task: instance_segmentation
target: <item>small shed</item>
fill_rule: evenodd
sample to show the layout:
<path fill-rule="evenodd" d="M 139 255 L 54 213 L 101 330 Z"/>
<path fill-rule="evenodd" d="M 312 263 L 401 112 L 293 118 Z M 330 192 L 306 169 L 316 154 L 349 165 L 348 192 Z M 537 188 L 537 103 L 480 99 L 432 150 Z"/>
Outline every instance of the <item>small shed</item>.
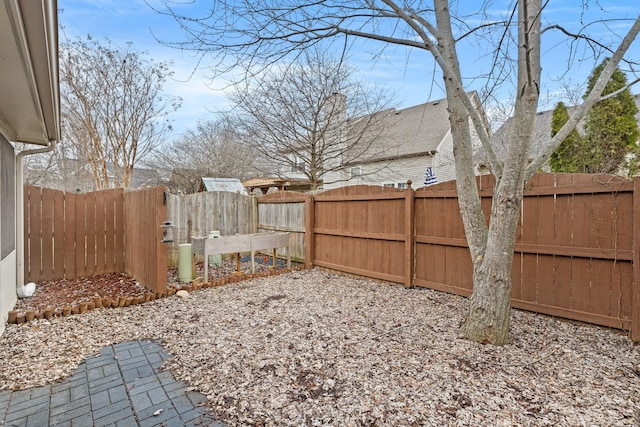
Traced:
<path fill-rule="evenodd" d="M 218 178 L 202 177 L 202 182 L 200 188 L 200 192 L 209 191 L 223 191 L 244 194 L 242 195 L 247 195 L 247 192 L 245 188 L 242 184 L 239 179 L 233 178 Z"/>

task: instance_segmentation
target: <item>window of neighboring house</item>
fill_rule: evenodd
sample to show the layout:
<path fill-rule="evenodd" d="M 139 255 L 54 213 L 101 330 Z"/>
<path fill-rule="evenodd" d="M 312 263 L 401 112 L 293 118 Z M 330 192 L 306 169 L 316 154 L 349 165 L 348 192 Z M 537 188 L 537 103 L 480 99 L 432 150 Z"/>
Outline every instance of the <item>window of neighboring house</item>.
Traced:
<path fill-rule="evenodd" d="M 294 155 L 292 158 L 291 172 L 302 172 L 306 170 L 304 161 L 301 157 Z"/>
<path fill-rule="evenodd" d="M 393 183 L 383 183 L 383 187 L 390 188 L 395 188 L 395 184 Z"/>
<path fill-rule="evenodd" d="M 397 183 L 397 188 L 400 189 L 407 189 L 408 187 L 408 186 L 407 182 L 401 182 Z"/>
<path fill-rule="evenodd" d="M 354 167 L 351 167 L 349 171 L 350 175 L 350 179 L 356 179 L 361 177 L 361 168 L 358 166 Z"/>
<path fill-rule="evenodd" d="M 2 201 L 0 208 L 0 259 L 4 259 L 8 255 L 15 250 L 15 158 L 14 149 L 12 145 L 0 135 L 0 197 Z"/>

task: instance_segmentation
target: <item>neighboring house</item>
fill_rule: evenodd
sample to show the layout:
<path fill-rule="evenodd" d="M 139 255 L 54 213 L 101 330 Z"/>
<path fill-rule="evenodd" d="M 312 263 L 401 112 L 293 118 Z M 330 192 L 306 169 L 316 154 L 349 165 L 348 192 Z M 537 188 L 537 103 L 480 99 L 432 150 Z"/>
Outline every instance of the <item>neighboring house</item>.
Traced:
<path fill-rule="evenodd" d="M 57 2 L 53 0 L 5 0 L 0 5 L 0 195 L 2 201 L 0 207 L 0 332 L 4 327 L 8 313 L 17 301 L 17 286 L 22 286 L 23 264 L 22 158 L 28 155 L 53 149 L 60 136 L 60 109 L 59 104 Z M 15 143 L 34 144 L 29 146 L 16 157 Z"/>
<path fill-rule="evenodd" d="M 529 157 L 530 162 L 540 153 L 542 149 L 550 144 L 551 140 L 551 123 L 553 114 L 553 110 L 550 110 L 537 113 L 534 125 L 534 132 Z M 496 150 L 496 154 L 499 158 L 503 158 L 512 127 L 513 117 L 510 117 L 495 133 L 492 142 Z M 476 155 L 476 162 L 482 171 L 488 173 L 487 164 L 485 157 L 481 149 Z M 633 96 L 639 112 L 636 115 L 636 120 L 640 127 L 640 93 Z M 579 132 L 582 133 L 582 129 L 584 124 L 584 120 L 579 122 L 577 127 Z M 544 167 L 545 171 L 550 171 L 548 163 Z M 568 107 L 569 114 L 573 111 L 575 107 Z"/>
<path fill-rule="evenodd" d="M 414 188 L 419 188 L 427 184 L 455 180 L 455 166 L 453 154 L 453 145 L 446 99 L 441 99 L 401 110 L 390 109 L 376 114 L 380 116 L 376 121 L 376 125 L 364 133 L 363 140 L 370 138 L 371 144 L 366 153 L 354 161 L 343 163 L 341 170 L 325 174 L 323 188 L 327 189 L 356 184 L 378 185 L 405 189 L 409 180 Z M 470 97 L 484 117 L 480 101 L 476 93 L 472 92 Z M 347 125 L 347 132 L 357 132 L 357 119 Z M 474 150 L 479 146 L 479 140 L 474 136 Z"/>
<path fill-rule="evenodd" d="M 247 191 L 239 179 L 235 178 L 218 178 L 202 177 L 202 182 L 200 188 L 200 192 L 209 191 L 224 191 L 238 193 L 245 195 L 247 195 Z"/>

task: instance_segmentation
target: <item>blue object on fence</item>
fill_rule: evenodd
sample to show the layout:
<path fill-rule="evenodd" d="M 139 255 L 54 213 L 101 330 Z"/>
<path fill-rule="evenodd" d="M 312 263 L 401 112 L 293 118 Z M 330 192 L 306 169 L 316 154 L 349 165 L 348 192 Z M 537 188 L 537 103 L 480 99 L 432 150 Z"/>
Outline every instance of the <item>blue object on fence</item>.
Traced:
<path fill-rule="evenodd" d="M 425 173 L 425 180 L 424 185 L 427 186 L 437 184 L 437 179 L 434 172 L 432 167 L 428 167 Z"/>

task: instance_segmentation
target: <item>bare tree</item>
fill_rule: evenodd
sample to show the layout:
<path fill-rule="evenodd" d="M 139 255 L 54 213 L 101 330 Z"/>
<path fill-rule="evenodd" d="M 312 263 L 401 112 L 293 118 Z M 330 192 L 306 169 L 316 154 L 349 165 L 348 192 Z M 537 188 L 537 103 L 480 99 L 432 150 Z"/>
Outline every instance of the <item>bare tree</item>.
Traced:
<path fill-rule="evenodd" d="M 145 58 L 144 54 L 131 48 L 123 50 L 111 43 L 101 44 L 89 37 L 85 40 L 79 38 L 61 45 L 60 53 L 61 97 L 64 142 L 73 146 L 75 150 L 91 167 L 97 189 L 107 188 L 111 184 L 125 188 L 130 186 L 133 168 L 137 161 L 150 150 L 153 144 L 162 141 L 166 131 L 170 128 L 167 115 L 179 107 L 179 99 L 166 96 L 162 91 L 163 83 L 172 73 L 167 62 L 156 62 Z"/>
<path fill-rule="evenodd" d="M 450 2 L 445 0 L 421 1 L 368 0 L 345 2 L 332 0 L 308 1 L 282 0 L 275 8 L 270 1 L 223 1 L 217 2 L 205 18 L 191 16 L 185 19 L 167 5 L 169 11 L 187 31 L 188 39 L 184 47 L 210 52 L 223 70 L 245 63 L 273 63 L 295 51 L 331 37 L 340 36 L 380 41 L 381 46 L 397 45 L 429 52 L 441 70 L 447 95 L 454 148 L 459 204 L 473 265 L 473 292 L 469 300 L 469 309 L 463 328 L 465 336 L 476 341 L 497 344 L 508 343 L 510 312 L 511 274 L 516 228 L 520 214 L 525 182 L 548 161 L 551 154 L 600 97 L 605 85 L 640 31 L 640 16 L 623 21 L 631 27 L 622 39 L 614 33 L 608 40 L 599 34 L 590 39 L 587 32 L 598 26 L 585 24 L 578 32 L 555 24 L 543 29 L 542 21 L 548 1 L 532 0 L 508 2 L 509 12 L 496 18 L 488 10 L 497 2 L 481 2 L 478 12 L 464 15 L 460 11 L 462 2 Z M 575 62 L 578 52 L 586 52 L 592 61 L 605 54 L 611 58 L 592 90 L 547 147 L 529 162 L 535 117 L 543 84 L 541 79 L 542 33 L 566 36 L 573 49 L 567 63 Z M 482 119 L 470 100 L 461 66 L 484 82 L 490 92 L 506 83 L 513 85 L 514 123 L 504 155 L 498 158 Z M 484 217 L 474 175 L 471 139 L 471 125 L 479 137 L 497 181 L 489 221 Z M 473 40 L 476 53 L 470 63 L 460 63 L 458 47 Z M 484 54 L 492 59 L 484 71 L 475 71 L 482 66 L 476 59 Z M 628 57 L 628 66 L 637 65 Z"/>
<path fill-rule="evenodd" d="M 251 175 L 254 167 L 256 157 L 249 147 L 242 144 L 237 130 L 228 116 L 222 116 L 216 120 L 200 121 L 194 129 L 190 129 L 181 137 L 154 151 L 145 162 L 146 166 L 151 167 L 168 178 L 165 182 L 170 191 L 179 194 L 190 194 L 199 191 L 202 177 L 233 178 L 243 179 Z"/>
<path fill-rule="evenodd" d="M 361 80 L 354 78 L 356 70 L 344 63 L 342 58 L 332 58 L 325 49 L 315 48 L 304 52 L 297 60 L 289 64 L 274 67 L 252 80 L 236 85 L 230 96 L 233 107 L 238 114 L 238 128 L 243 131 L 245 143 L 267 160 L 270 170 L 263 171 L 284 177 L 301 176 L 307 178 L 313 191 L 329 176 L 334 181 L 344 179 L 337 172 L 342 171 L 345 165 L 363 158 L 369 150 L 379 134 L 377 113 L 387 108 L 390 100 L 383 92 L 370 88 Z"/>
<path fill-rule="evenodd" d="M 73 145 L 64 141 L 56 145 L 56 149 L 50 152 L 42 153 L 25 157 L 23 161 L 24 173 L 24 180 L 26 185 L 34 185 L 66 191 L 78 192 L 91 191 L 94 186 L 94 180 L 92 172 L 87 167 L 86 161 L 80 160 L 83 156 L 76 151 Z M 27 149 L 20 146 L 19 149 Z"/>

